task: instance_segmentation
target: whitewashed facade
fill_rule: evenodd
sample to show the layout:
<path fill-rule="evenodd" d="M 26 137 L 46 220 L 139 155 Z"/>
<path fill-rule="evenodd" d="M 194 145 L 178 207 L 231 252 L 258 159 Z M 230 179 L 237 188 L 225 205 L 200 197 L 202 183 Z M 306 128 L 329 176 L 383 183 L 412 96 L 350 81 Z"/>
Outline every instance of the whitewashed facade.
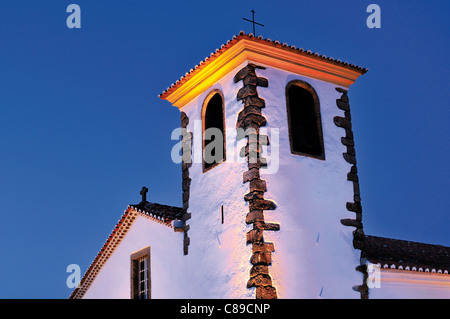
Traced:
<path fill-rule="evenodd" d="M 151 298 L 303 298 L 313 299 L 320 298 L 450 298 L 449 274 L 416 273 L 399 270 L 381 270 L 382 288 L 368 288 L 361 255 L 363 239 L 356 237 L 355 227 L 362 233 L 361 213 L 358 207 L 360 196 L 356 176 L 356 163 L 352 163 L 351 148 L 341 140 L 353 134 L 345 122 L 350 113 L 337 105 L 337 100 L 343 99 L 344 109 L 348 102 L 346 92 L 351 84 L 367 70 L 281 44 L 241 33 L 162 94 L 163 98 L 179 108 L 186 120 L 183 128 L 192 133 L 192 165 L 183 166 L 183 209 L 183 214 L 166 220 L 164 213 L 149 214 L 130 205 L 102 251 L 89 269 L 72 298 L 128 298 L 132 295 L 130 281 L 131 266 L 130 255 L 143 248 L 150 246 L 150 268 Z M 249 192 L 249 183 L 242 179 L 249 170 L 247 159 L 238 155 L 246 140 L 237 140 L 235 131 L 244 100 L 237 98 L 246 84 L 235 76 L 249 65 L 255 66 L 256 78 L 267 79 L 256 86 L 256 97 L 265 100 L 265 107 L 260 111 L 267 122 L 260 126 L 271 142 L 264 151 L 269 160 L 269 166 L 258 171 L 265 188 L 264 199 L 274 203 L 273 208 L 263 209 L 264 222 L 249 222 L 251 200 L 244 199 Z M 286 100 L 286 87 L 293 79 L 309 84 L 318 95 L 324 154 L 324 159 L 292 154 Z M 223 99 L 226 137 L 226 161 L 204 172 L 202 160 L 202 130 L 204 102 L 212 92 L 220 92 Z M 257 227 L 263 227 L 263 241 L 258 241 L 250 238 Z M 350 159 L 344 157 L 345 152 L 350 154 Z M 336 117 L 344 118 L 340 123 Z"/>

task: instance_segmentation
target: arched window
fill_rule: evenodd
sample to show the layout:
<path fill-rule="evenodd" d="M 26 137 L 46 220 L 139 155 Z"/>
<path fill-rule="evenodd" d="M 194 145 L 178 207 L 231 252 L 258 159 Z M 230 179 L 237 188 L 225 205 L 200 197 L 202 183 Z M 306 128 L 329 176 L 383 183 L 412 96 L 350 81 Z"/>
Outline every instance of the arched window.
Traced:
<path fill-rule="evenodd" d="M 226 157 L 225 132 L 224 100 L 224 98 L 220 90 L 214 90 L 209 93 L 203 104 L 202 112 L 203 134 L 202 133 L 203 141 L 203 170 L 204 172 L 225 161 Z"/>
<path fill-rule="evenodd" d="M 308 156 L 324 160 L 325 159 L 322 130 L 319 99 L 317 94 L 310 84 L 299 80 L 295 80 L 288 83 L 286 87 L 286 95 L 289 135 L 291 151 L 292 154 Z"/>

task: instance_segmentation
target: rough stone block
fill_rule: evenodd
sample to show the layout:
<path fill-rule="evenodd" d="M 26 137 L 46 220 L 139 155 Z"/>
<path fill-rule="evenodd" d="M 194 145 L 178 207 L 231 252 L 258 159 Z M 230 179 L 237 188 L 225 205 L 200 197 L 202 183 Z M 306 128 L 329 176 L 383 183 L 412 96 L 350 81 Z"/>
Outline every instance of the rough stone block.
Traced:
<path fill-rule="evenodd" d="M 269 275 L 269 269 L 267 265 L 253 265 L 250 271 L 250 277 L 252 277 L 260 274 L 264 274 Z"/>
<path fill-rule="evenodd" d="M 272 210 L 276 209 L 276 205 L 273 201 L 269 200 L 266 200 L 258 199 L 250 202 L 250 210 Z"/>
<path fill-rule="evenodd" d="M 342 98 L 337 100 L 336 101 L 336 105 L 337 105 L 339 109 L 346 111 L 350 111 L 350 107 L 349 103 L 342 100 Z"/>
<path fill-rule="evenodd" d="M 246 215 L 246 222 L 247 224 L 251 224 L 257 222 L 264 222 L 264 214 L 262 210 L 253 210 Z"/>
<path fill-rule="evenodd" d="M 248 114 L 248 115 L 242 118 L 238 119 L 236 126 L 237 128 L 241 128 L 245 129 L 253 127 L 259 127 L 264 126 L 268 123 L 265 117 L 261 115 L 253 114 Z"/>
<path fill-rule="evenodd" d="M 234 78 L 234 82 L 236 83 L 244 79 L 245 77 L 250 76 L 256 76 L 255 68 L 254 66 L 249 64 L 243 68 L 236 74 Z"/>
<path fill-rule="evenodd" d="M 188 169 L 184 169 L 184 171 L 182 167 L 182 178 L 183 180 L 189 178 L 189 171 Z"/>
<path fill-rule="evenodd" d="M 249 96 L 243 99 L 244 107 L 245 108 L 251 106 L 259 108 L 265 108 L 265 100 L 257 96 Z"/>
<path fill-rule="evenodd" d="M 253 168 L 243 173 L 243 183 L 246 183 L 254 179 L 260 178 L 259 170 L 257 168 Z"/>
<path fill-rule="evenodd" d="M 253 85 L 263 87 L 268 87 L 268 81 L 267 79 L 262 77 L 258 77 L 255 75 L 248 75 L 244 77 L 243 82 L 245 86 L 249 85 Z"/>
<path fill-rule="evenodd" d="M 353 219 L 341 219 L 341 223 L 345 226 L 355 227 L 358 228 L 362 228 L 363 226 L 361 222 Z"/>
<path fill-rule="evenodd" d="M 264 195 L 263 192 L 253 191 L 254 192 L 250 192 L 245 195 L 244 196 L 244 200 L 249 202 L 250 201 L 258 199 L 264 199 Z"/>
<path fill-rule="evenodd" d="M 359 181 L 358 176 L 357 174 L 349 173 L 347 175 L 347 180 L 350 181 L 357 182 Z"/>
<path fill-rule="evenodd" d="M 263 240 L 263 232 L 262 230 L 254 229 L 255 230 L 250 230 L 250 231 L 246 233 L 246 238 L 247 244 L 251 243 L 262 242 Z"/>
<path fill-rule="evenodd" d="M 353 141 L 354 137 L 353 133 L 351 129 L 345 129 L 346 135 L 345 137 L 348 139 L 352 139 Z"/>
<path fill-rule="evenodd" d="M 182 196 L 183 202 L 189 201 L 190 192 L 188 188 L 187 190 L 183 191 Z"/>
<path fill-rule="evenodd" d="M 348 119 L 341 117 L 337 116 L 333 119 L 336 126 L 348 129 L 350 129 L 352 128 L 351 121 L 348 120 Z"/>
<path fill-rule="evenodd" d="M 353 155 L 349 155 L 351 154 L 344 153 L 343 156 L 346 161 L 350 164 L 352 164 L 356 165 L 356 157 Z"/>
<path fill-rule="evenodd" d="M 261 66 L 251 63 L 248 64 L 248 65 L 243 68 L 235 75 L 234 80 L 235 83 L 239 82 L 239 81 L 244 79 L 245 77 L 249 75 L 252 76 L 256 76 L 255 69 L 265 69 L 265 67 Z"/>
<path fill-rule="evenodd" d="M 257 275 L 252 277 L 248 280 L 247 284 L 247 288 L 263 286 L 272 286 L 272 281 L 270 275 L 264 274 L 259 274 Z"/>
<path fill-rule="evenodd" d="M 186 114 L 185 112 L 181 112 L 181 126 L 182 128 L 186 128 L 189 123 L 189 119 Z"/>
<path fill-rule="evenodd" d="M 350 146 L 347 146 L 347 154 L 354 156 L 356 156 L 355 148 Z"/>
<path fill-rule="evenodd" d="M 344 116 L 347 120 L 351 121 L 351 115 L 350 111 L 346 111 L 344 112 Z"/>
<path fill-rule="evenodd" d="M 183 179 L 182 182 L 182 190 L 185 191 L 189 190 L 190 189 L 191 179 L 192 178 L 185 178 L 187 179 Z"/>
<path fill-rule="evenodd" d="M 252 252 L 271 252 L 275 251 L 274 245 L 273 243 L 269 243 L 265 242 L 263 243 L 254 243 L 252 247 Z"/>
<path fill-rule="evenodd" d="M 271 259 L 271 252 L 257 252 L 253 253 L 250 260 L 251 264 L 255 265 L 257 264 L 270 265 L 272 260 Z"/>
<path fill-rule="evenodd" d="M 275 288 L 271 286 L 258 286 L 256 289 L 256 299 L 277 299 L 277 293 Z"/>
<path fill-rule="evenodd" d="M 237 99 L 239 101 L 249 96 L 257 96 L 257 92 L 256 85 L 247 85 L 238 90 Z"/>
<path fill-rule="evenodd" d="M 342 88 L 336 87 L 338 88 L 335 88 L 337 92 L 341 93 L 345 95 L 348 93 L 348 90 L 346 90 Z"/>
<path fill-rule="evenodd" d="M 365 240 L 365 236 L 364 232 L 362 228 L 357 228 L 353 233 L 355 241 L 356 240 L 363 241 Z"/>
<path fill-rule="evenodd" d="M 352 139 L 350 139 L 343 137 L 341 139 L 342 144 L 346 146 L 350 146 L 354 147 L 355 143 L 354 145 L 354 140 Z"/>
<path fill-rule="evenodd" d="M 188 169 L 192 166 L 192 162 L 190 163 L 188 163 L 182 162 L 182 171 L 184 171 Z"/>
<path fill-rule="evenodd" d="M 253 191 L 262 192 L 266 192 L 267 190 L 267 186 L 266 181 L 258 178 L 257 178 L 250 181 L 250 192 L 255 192 Z"/>
<path fill-rule="evenodd" d="M 349 99 L 347 94 L 343 94 L 340 99 L 344 102 L 349 103 Z"/>
<path fill-rule="evenodd" d="M 280 225 L 275 223 L 264 223 L 263 225 L 263 229 L 269 231 L 279 231 L 280 229 Z"/>
<path fill-rule="evenodd" d="M 362 212 L 362 208 L 360 203 L 355 203 L 347 202 L 346 206 L 347 210 L 357 213 L 358 213 Z"/>

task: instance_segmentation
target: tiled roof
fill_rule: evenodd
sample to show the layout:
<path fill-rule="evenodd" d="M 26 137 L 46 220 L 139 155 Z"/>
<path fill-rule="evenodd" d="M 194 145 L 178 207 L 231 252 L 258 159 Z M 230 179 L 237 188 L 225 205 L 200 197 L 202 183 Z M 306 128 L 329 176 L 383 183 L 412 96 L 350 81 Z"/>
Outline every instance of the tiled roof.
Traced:
<path fill-rule="evenodd" d="M 238 36 L 233 36 L 232 40 L 227 41 L 227 43 L 222 45 L 209 55 L 210 56 L 201 61 L 193 68 L 188 72 L 159 95 L 160 98 L 163 98 L 172 92 L 176 88 L 188 80 L 208 62 L 217 58 L 229 48 L 242 39 L 250 39 L 271 45 L 275 47 L 282 48 L 301 55 L 305 55 L 316 58 L 320 60 L 324 60 L 352 69 L 357 70 L 362 74 L 366 73 L 368 69 L 343 61 L 314 52 L 307 50 L 283 43 L 277 40 L 272 40 L 269 38 L 264 38 L 260 36 L 255 37 L 252 33 L 246 34 L 242 30 Z"/>
<path fill-rule="evenodd" d="M 143 213 L 156 218 L 162 219 L 166 222 L 170 222 L 175 219 L 181 219 L 183 214 L 183 208 L 153 203 L 147 202 L 134 205 L 129 205 L 132 207 Z"/>
<path fill-rule="evenodd" d="M 145 204 L 129 205 L 95 258 L 81 280 L 79 285 L 72 293 L 68 299 L 81 299 L 89 287 L 104 264 L 109 258 L 125 236 L 127 232 L 130 228 L 137 216 L 143 216 L 153 221 L 164 225 L 170 228 L 173 228 L 171 221 L 180 218 L 183 212 L 182 208 L 164 205 L 153 203 L 145 202 Z"/>
<path fill-rule="evenodd" d="M 394 239 L 371 236 L 366 236 L 361 256 L 374 264 L 379 264 L 382 268 L 400 269 L 442 273 L 448 274 L 450 270 L 450 247 L 441 246 Z"/>

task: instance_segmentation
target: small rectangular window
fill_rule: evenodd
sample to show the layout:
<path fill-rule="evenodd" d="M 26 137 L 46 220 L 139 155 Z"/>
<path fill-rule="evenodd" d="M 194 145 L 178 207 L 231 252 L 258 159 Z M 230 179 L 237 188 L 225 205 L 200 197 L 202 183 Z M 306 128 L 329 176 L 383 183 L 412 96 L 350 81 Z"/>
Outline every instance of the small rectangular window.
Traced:
<path fill-rule="evenodd" d="M 134 253 L 130 255 L 131 265 L 131 299 L 151 299 L 150 261 L 150 246 L 145 248 Z"/>

